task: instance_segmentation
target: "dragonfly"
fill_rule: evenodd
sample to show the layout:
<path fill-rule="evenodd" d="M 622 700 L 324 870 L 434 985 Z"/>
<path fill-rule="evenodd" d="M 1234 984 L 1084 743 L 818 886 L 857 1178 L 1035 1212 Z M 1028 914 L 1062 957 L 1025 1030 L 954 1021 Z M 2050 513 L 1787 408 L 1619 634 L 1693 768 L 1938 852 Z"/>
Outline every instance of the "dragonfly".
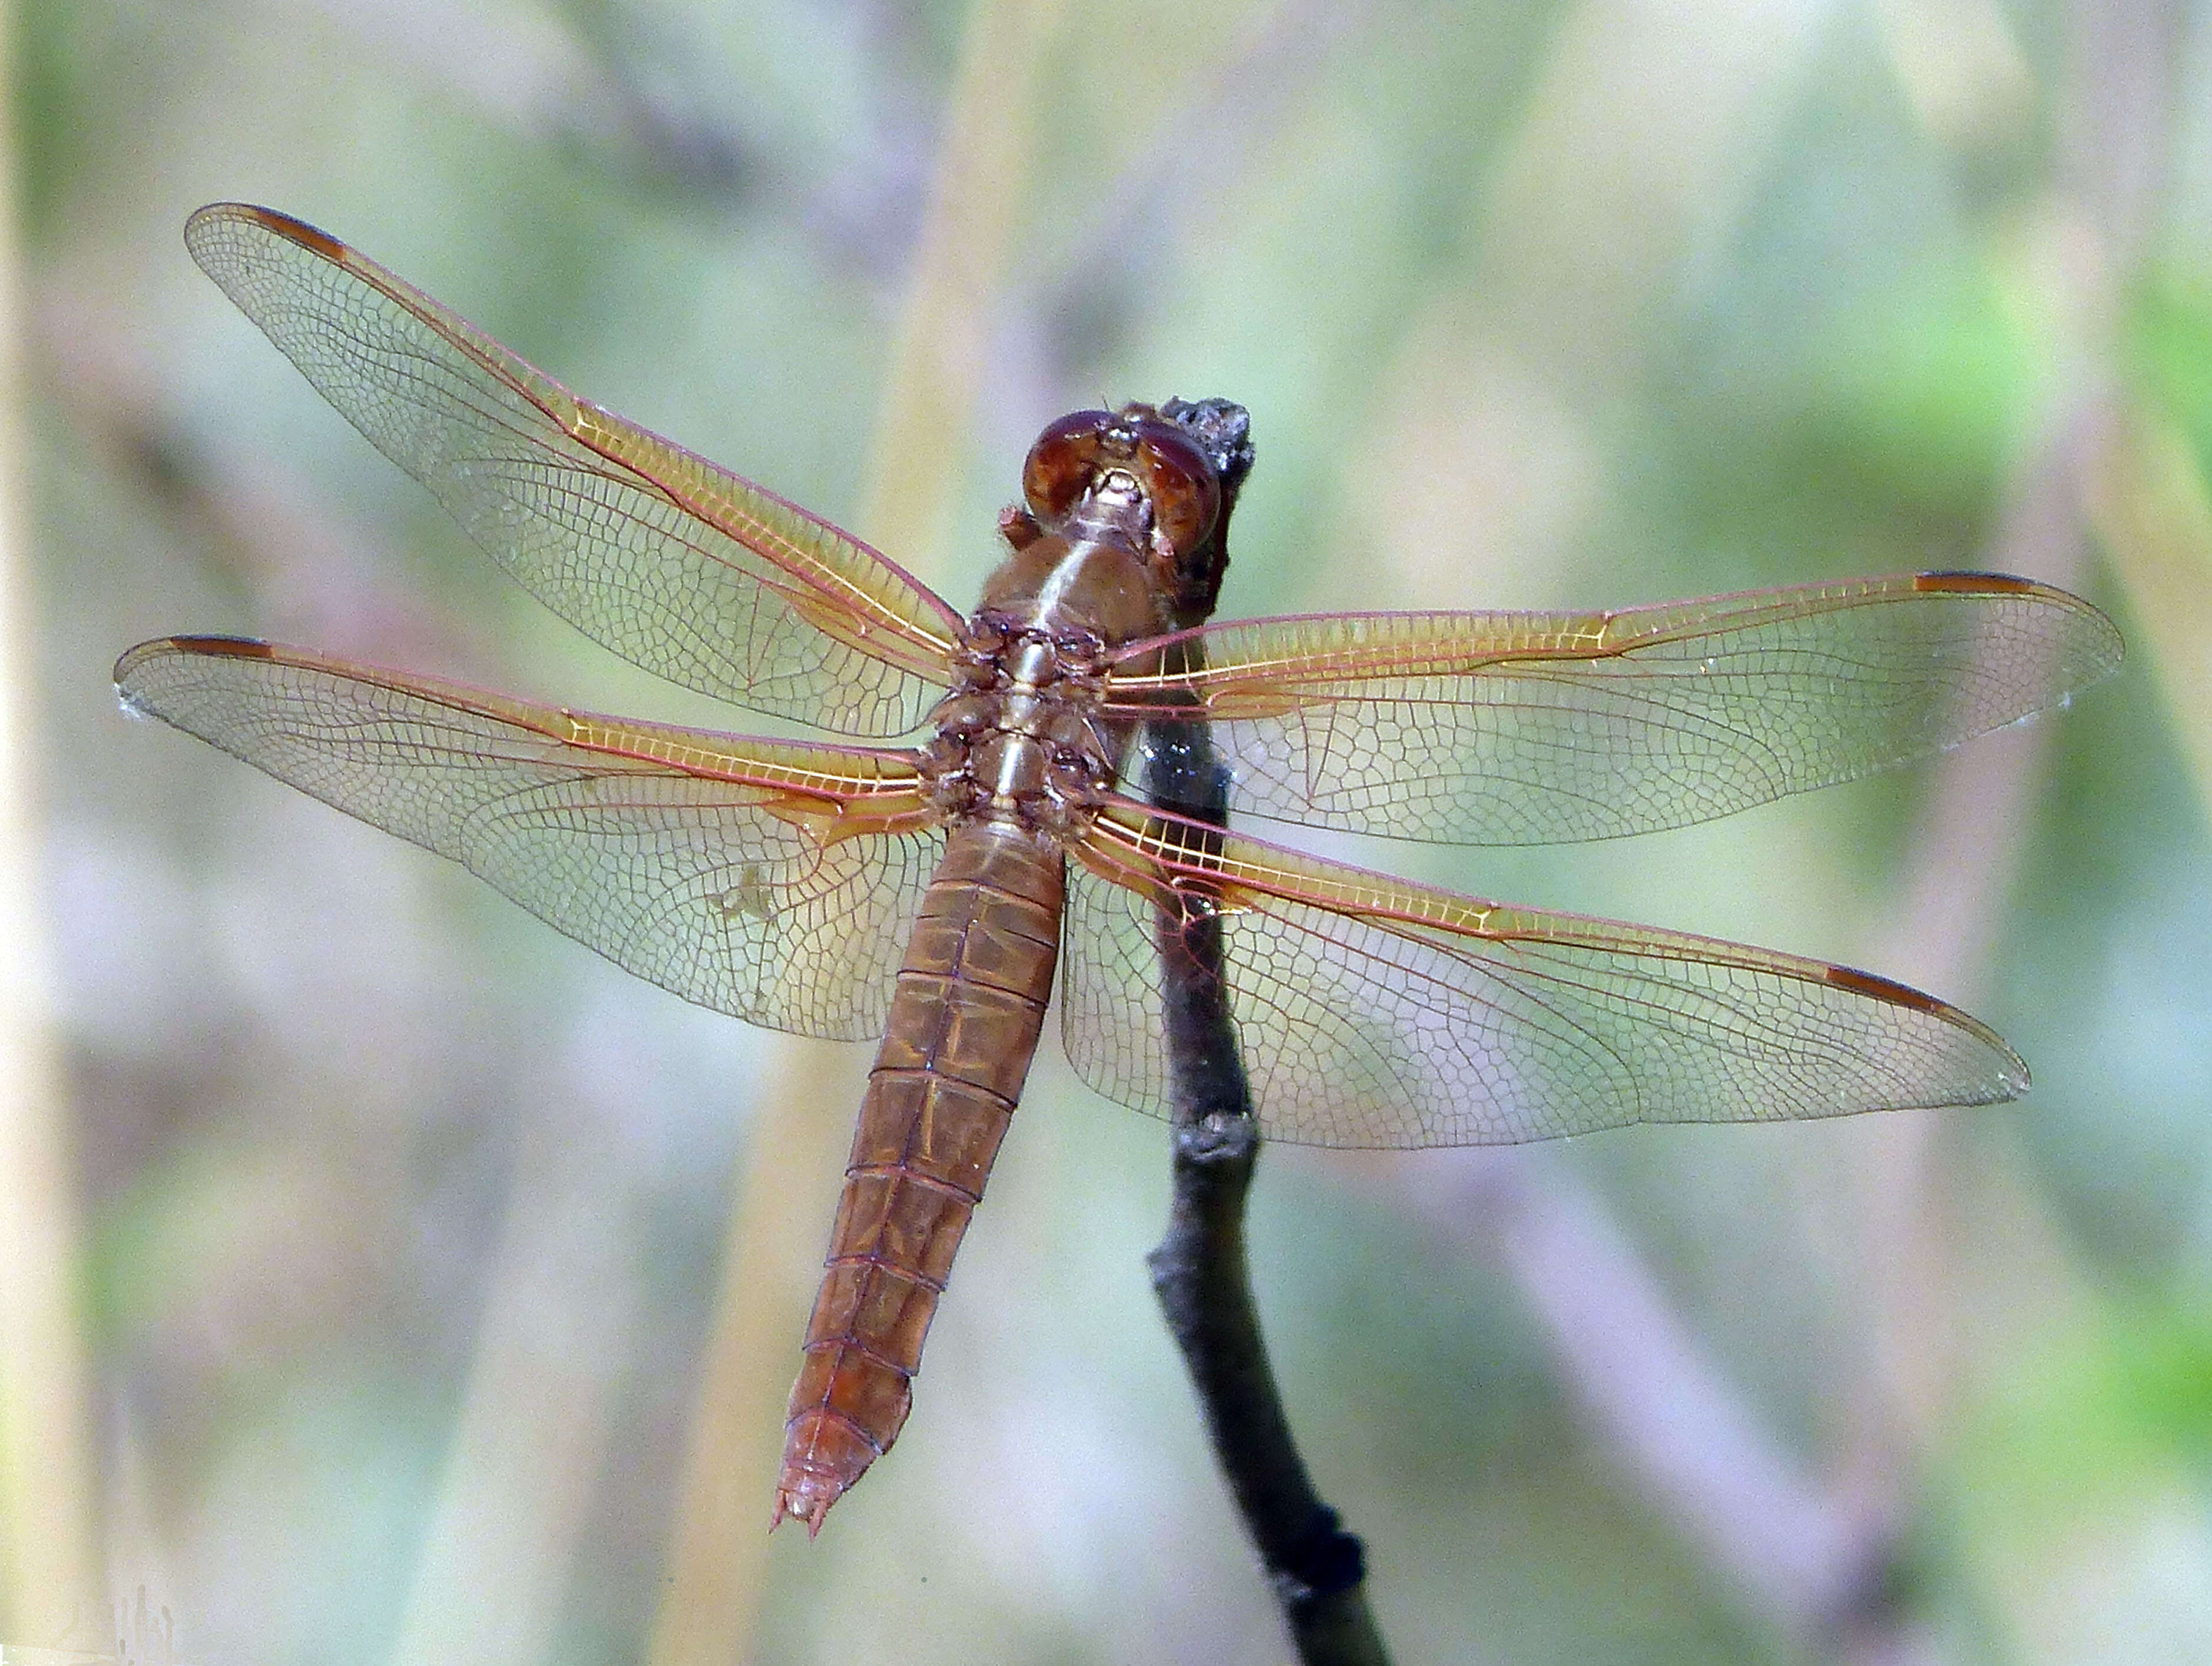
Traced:
<path fill-rule="evenodd" d="M 2005 1101 L 2027 1091 L 2027 1066 L 1989 1026 L 1935 997 L 1873 973 L 1682 933 L 1486 901 L 1343 864 L 1252 835 L 1248 822 L 1471 846 L 1595 840 L 1685 825 L 1900 763 L 2057 706 L 2117 668 L 2120 635 L 2090 603 L 2021 577 L 1948 571 L 1822 583 L 1599 612 L 1373 611 L 1209 622 L 1227 561 L 1221 525 L 1253 459 L 1246 412 L 1220 399 L 1076 411 L 1042 429 L 1000 526 L 1004 559 L 967 615 L 855 536 L 579 396 L 347 245 L 276 210 L 223 203 L 192 215 L 185 237 L 198 264 L 374 446 L 424 485 L 495 562 L 589 638 L 675 684 L 842 737 L 835 743 L 752 737 L 574 710 L 253 639 L 176 635 L 131 648 L 113 673 L 120 698 L 353 815 L 457 860 L 561 931 L 678 995 L 775 1031 L 878 1043 L 793 1395 L 771 1523 L 822 1519 L 902 1431 L 927 1330 L 1059 990 L 1062 1047 L 1081 1081 L 1139 1112 L 1177 1113 L 1164 970 L 1201 946 L 1264 1139 L 1349 1148 L 1525 1142 L 1649 1122 L 1759 1122 Z M 1194 741 L 1212 772 L 1191 787 Z"/>

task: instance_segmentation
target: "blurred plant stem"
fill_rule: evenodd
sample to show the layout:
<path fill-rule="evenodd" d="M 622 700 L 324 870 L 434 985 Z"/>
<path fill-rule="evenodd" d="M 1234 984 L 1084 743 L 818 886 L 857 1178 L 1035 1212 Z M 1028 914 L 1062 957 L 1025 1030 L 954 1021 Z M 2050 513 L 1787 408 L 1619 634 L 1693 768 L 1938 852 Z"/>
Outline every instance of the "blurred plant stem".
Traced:
<path fill-rule="evenodd" d="M 33 646 L 40 638 L 30 613 L 21 284 L 16 238 L 15 125 L 10 123 L 0 167 L 0 1637 L 21 1642 L 58 1634 L 78 1616 L 92 1614 L 103 1593 L 94 1538 L 94 1476 L 89 1426 L 88 1353 L 80 1297 L 81 1254 L 70 1140 L 53 1031 L 52 971 L 41 891 L 44 797 L 35 739 Z M 14 84 L 12 7 L 0 7 L 0 88 Z"/>
<path fill-rule="evenodd" d="M 754 1643 L 765 1585 L 772 1488 L 782 1446 L 783 1410 L 820 1268 L 820 1250 L 858 1085 L 850 1049 L 780 1037 L 754 1091 L 753 1125 L 741 1146 L 712 1333 L 705 1349 L 647 1666 L 724 1666 L 757 1656 Z"/>
<path fill-rule="evenodd" d="M 648 1666 L 720 1666 L 752 1655 L 766 1571 L 770 1486 L 781 1444 L 782 1391 L 799 1365 L 800 1343 L 857 1094 L 822 1092 L 825 1078 L 843 1086 L 849 1072 L 824 1073 L 813 1049 L 785 1042 L 759 1098 L 725 1251 L 725 1270 L 649 1652 Z M 981 386 L 985 352 L 1030 167 L 1037 78 L 1061 11 L 1059 0 L 978 0 L 969 16 L 960 64 L 945 114 L 930 203 L 878 410 L 863 504 L 853 525 L 927 581 L 942 569 L 941 551 L 959 483 L 960 444 Z"/>
<path fill-rule="evenodd" d="M 2087 461 L 2084 492 L 2093 525 L 2132 603 L 2131 617 L 2172 717 L 2178 743 L 2191 768 L 2200 806 L 2212 816 L 2212 498 L 2192 447 L 2170 420 L 2152 409 L 2138 407 L 2119 412 L 2109 425 L 2107 436 Z"/>
<path fill-rule="evenodd" d="M 434 1666 L 464 1659 L 477 1666 L 528 1666 L 549 1657 L 596 1485 L 605 1465 L 611 1402 L 629 1349 L 636 1287 L 626 1255 L 626 1172 L 603 1157 L 605 1120 L 581 1114 L 572 1085 L 559 1077 L 541 1129 L 525 1140 L 477 1332 L 465 1399 L 444 1463 L 435 1507 L 423 1535 L 392 1666 Z"/>
<path fill-rule="evenodd" d="M 977 0 L 969 19 L 960 67 L 951 92 L 929 206 L 877 421 L 858 531 L 927 580 L 939 565 L 960 482 L 961 438 L 968 430 L 981 392 L 988 350 L 1031 172 L 1039 78 L 1062 12 L 1061 0 Z"/>

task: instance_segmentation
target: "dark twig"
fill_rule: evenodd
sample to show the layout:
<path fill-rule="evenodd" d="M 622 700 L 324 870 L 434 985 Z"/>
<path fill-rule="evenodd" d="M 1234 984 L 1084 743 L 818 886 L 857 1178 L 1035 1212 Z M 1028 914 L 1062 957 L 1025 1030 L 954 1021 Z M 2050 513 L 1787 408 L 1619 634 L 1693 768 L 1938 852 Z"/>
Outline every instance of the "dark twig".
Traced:
<path fill-rule="evenodd" d="M 1364 1548 L 1318 1495 L 1297 1451 L 1267 1356 L 1249 1279 L 1243 1213 L 1261 1143 L 1223 974 L 1221 917 L 1206 894 L 1182 891 L 1161 902 L 1158 920 L 1166 1038 L 1174 1094 L 1173 1198 L 1166 1235 L 1147 1259 L 1154 1287 L 1199 1395 L 1211 1439 L 1303 1661 L 1312 1666 L 1378 1666 L 1388 1659 L 1364 1597 Z M 1145 738 L 1145 783 L 1156 804 L 1210 828 L 1225 825 L 1225 775 L 1204 723 L 1154 722 Z M 1226 557 L 1220 548 L 1236 490 L 1252 460 L 1241 408 L 1212 401 L 1162 408 L 1206 444 L 1224 474 L 1224 506 L 1206 561 L 1194 566 L 1188 624 L 1210 611 Z"/>

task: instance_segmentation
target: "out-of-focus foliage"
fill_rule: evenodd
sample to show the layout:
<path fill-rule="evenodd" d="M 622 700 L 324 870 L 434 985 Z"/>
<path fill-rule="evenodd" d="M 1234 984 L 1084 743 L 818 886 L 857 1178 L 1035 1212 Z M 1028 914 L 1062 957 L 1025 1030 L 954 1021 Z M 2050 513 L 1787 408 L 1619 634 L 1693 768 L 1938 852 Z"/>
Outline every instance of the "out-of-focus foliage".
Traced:
<path fill-rule="evenodd" d="M 2212 1653 L 2206 1341 L 2212 1290 L 2212 867 L 2203 760 L 2212 757 L 2212 550 L 2190 542 L 2212 454 L 2212 176 L 2188 148 L 2212 128 L 2212 28 L 2202 11 L 2120 0 L 1743 0 L 1070 4 L 974 86 L 1034 99 L 1009 253 L 985 283 L 976 398 L 936 416 L 957 533 L 895 555 L 964 604 L 993 558 L 993 520 L 1042 422 L 1099 400 L 1225 394 L 1250 406 L 1261 462 L 1238 514 L 1224 611 L 1620 603 L 1887 570 L 1998 565 L 2069 585 L 2109 606 L 2139 652 L 2068 714 L 1923 770 L 1664 836 L 1561 852 L 1337 848 L 1458 889 L 1742 938 L 1908 977 L 1988 1017 L 2030 1058 L 2038 1086 L 2022 1107 L 1762 1128 L 1641 1130 L 1531 1153 L 1264 1158 L 1252 1238 L 1279 1372 L 1322 1488 L 1368 1541 L 1376 1607 L 1401 1658 L 1567 1663 L 1846 1658 L 1867 1625 L 1938 1660 L 2169 1660 Z M 191 267 L 177 234 L 203 201 L 265 201 L 330 228 L 586 393 L 836 519 L 860 514 L 975 15 L 829 0 L 107 0 L 19 8 L 15 121 L 29 281 L 49 891 L 60 950 L 112 1590 L 149 1585 L 198 1666 L 641 1660 L 653 1637 L 726 1239 L 769 1094 L 803 1091 L 834 1153 L 866 1053 L 801 1051 L 633 983 L 450 871 L 169 733 L 116 714 L 106 673 L 122 648 L 172 630 L 248 631 L 586 706 L 744 729 L 768 727 L 617 666 L 514 591 L 339 420 Z M 1047 1046 L 938 1322 L 905 1436 L 812 1543 L 778 1534 L 743 1656 L 763 1661 L 1273 1661 L 1282 1649 L 1144 1282 L 1166 1194 L 1164 1131 L 1086 1095 Z M 2162 423 L 2186 438 L 2180 472 L 2130 446 Z M 836 1157 L 809 1185 L 826 1233 Z"/>
<path fill-rule="evenodd" d="M 2131 296 L 2126 316 L 2124 366 L 2145 394 L 2159 402 L 2187 431 L 2203 464 L 2212 467 L 2212 280 L 2203 272 L 2155 271 L 2147 276 Z"/>

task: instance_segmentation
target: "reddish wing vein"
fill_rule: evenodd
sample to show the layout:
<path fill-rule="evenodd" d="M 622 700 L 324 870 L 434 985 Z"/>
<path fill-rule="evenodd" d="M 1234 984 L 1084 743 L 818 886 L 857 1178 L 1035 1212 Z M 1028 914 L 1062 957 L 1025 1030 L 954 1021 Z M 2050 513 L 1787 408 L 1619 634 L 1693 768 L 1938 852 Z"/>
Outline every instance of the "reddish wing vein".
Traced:
<path fill-rule="evenodd" d="M 1131 717 L 1176 712 L 1213 720 L 1216 745 L 1234 769 L 1229 807 L 1248 814 L 1382 836 L 1466 843 L 1534 843 L 1616 836 L 1694 823 L 1917 758 L 2063 702 L 2118 666 L 2121 639 L 2101 612 L 2068 593 L 1996 575 L 1918 575 L 1786 589 L 1587 615 L 1509 613 L 1352 614 L 1232 622 L 1186 634 L 1202 642 L 1206 668 L 1183 678 L 1153 674 L 1160 642 L 1125 649 L 1112 690 Z"/>
<path fill-rule="evenodd" d="M 1200 830 L 1121 800 L 1098 820 L 1072 870 L 1062 966 L 1063 1043 L 1080 1077 L 1104 1095 L 1156 1116 L 1170 1109 L 1153 921 L 1162 898 L 1217 898 L 1222 909 L 1231 1006 L 1262 1128 L 1271 1140 L 1338 1146 L 1398 1147 L 1522 1142 L 1638 1122 L 1791 1120 L 1875 1109 L 1995 1103 L 2025 1091 L 2026 1067 L 1995 1034 L 1971 1017 L 1901 984 L 1821 963 L 1656 928 L 1490 904 L 1229 835 L 1206 850 Z"/>
<path fill-rule="evenodd" d="M 195 259 L 327 399 L 390 459 L 425 484 L 478 544 L 538 598 L 605 648 L 672 680 L 753 708 L 855 735 L 885 736 L 915 728 L 943 690 L 959 616 L 925 586 L 841 530 L 746 480 L 582 399 L 374 263 L 306 224 L 265 209 L 216 204 L 192 216 L 185 236 Z"/>
<path fill-rule="evenodd" d="M 866 1039 L 880 1032 L 912 915 L 942 845 L 915 795 L 916 777 L 908 754 L 762 740 L 562 711 L 292 648 L 227 638 L 173 638 L 132 648 L 116 666 L 117 689 L 129 708 L 157 716 L 364 820 L 459 861 L 546 921 L 631 971 L 694 1001 L 769 1027 L 833 1038 Z"/>

